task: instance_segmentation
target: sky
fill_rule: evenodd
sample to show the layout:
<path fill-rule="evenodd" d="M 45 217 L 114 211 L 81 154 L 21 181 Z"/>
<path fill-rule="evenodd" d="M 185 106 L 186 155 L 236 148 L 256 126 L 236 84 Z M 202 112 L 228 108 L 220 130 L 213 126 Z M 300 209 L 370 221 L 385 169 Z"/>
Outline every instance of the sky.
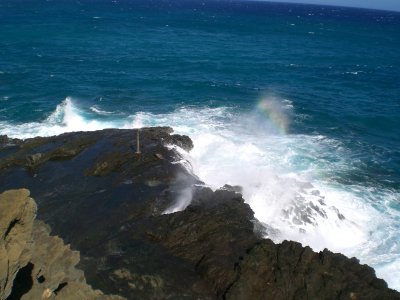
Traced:
<path fill-rule="evenodd" d="M 387 10 L 400 11 L 400 0 L 269 0 L 275 2 L 287 2 L 298 3 L 319 4 L 332 5 L 343 6 L 358 7 L 367 8 L 380 9 Z"/>

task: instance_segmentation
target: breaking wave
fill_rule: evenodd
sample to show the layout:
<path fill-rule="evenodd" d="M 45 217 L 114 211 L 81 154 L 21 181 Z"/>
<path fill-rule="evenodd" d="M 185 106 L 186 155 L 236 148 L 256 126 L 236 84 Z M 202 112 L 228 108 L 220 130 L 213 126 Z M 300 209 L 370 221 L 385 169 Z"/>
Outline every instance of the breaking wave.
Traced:
<path fill-rule="evenodd" d="M 287 239 L 298 241 L 317 250 L 325 248 L 359 258 L 362 263 L 367 263 L 375 267 L 378 276 L 384 278 L 392 288 L 400 289 L 400 245 L 398 235 L 400 228 L 400 213 L 394 206 L 400 198 L 398 191 L 370 186 L 367 181 L 363 187 L 360 183 L 344 184 L 332 179 L 331 173 L 351 173 L 350 152 L 337 140 L 318 135 L 287 134 L 286 130 L 295 105 L 289 100 L 265 99 L 251 112 L 241 113 L 234 107 L 183 107 L 169 113 L 157 114 L 138 112 L 123 118 L 112 118 L 112 112 L 105 112 L 99 107 L 79 108 L 71 98 L 66 98 L 49 117 L 42 121 L 22 124 L 2 123 L 0 133 L 19 138 L 54 135 L 74 131 L 88 131 L 114 127 L 119 128 L 134 128 L 146 126 L 172 126 L 176 133 L 189 135 L 194 143 L 194 149 L 189 153 L 180 152 L 189 160 L 194 173 L 209 186 L 215 189 L 227 184 L 243 187 L 243 197 L 252 208 L 256 217 L 265 226 L 265 235 L 277 242 Z M 168 212 L 184 209 L 191 195 L 189 190 L 185 190 L 182 196 L 185 200 L 183 205 Z M 97 118 L 99 114 L 108 114 L 108 119 Z"/>

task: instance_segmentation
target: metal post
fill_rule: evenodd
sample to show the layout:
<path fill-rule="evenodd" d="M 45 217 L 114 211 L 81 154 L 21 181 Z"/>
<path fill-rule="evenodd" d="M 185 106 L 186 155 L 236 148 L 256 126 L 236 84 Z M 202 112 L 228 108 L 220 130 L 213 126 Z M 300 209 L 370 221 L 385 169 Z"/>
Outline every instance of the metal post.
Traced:
<path fill-rule="evenodd" d="M 137 129 L 137 147 L 136 154 L 141 154 L 140 150 L 140 146 L 139 133 L 139 129 Z"/>

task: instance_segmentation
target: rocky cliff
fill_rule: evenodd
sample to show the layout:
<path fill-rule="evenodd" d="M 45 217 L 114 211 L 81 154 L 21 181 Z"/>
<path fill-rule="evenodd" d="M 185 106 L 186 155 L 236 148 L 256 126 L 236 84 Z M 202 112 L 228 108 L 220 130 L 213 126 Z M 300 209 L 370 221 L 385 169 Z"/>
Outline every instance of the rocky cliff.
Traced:
<path fill-rule="evenodd" d="M 25 189 L 10 190 L 0 194 L 0 298 L 9 300 L 18 299 L 88 299 L 115 300 L 124 298 L 116 296 L 106 296 L 101 291 L 92 289 L 86 282 L 83 271 L 75 268 L 80 259 L 79 252 L 73 251 L 58 237 L 49 235 L 50 230 L 43 222 L 35 220 L 37 207 L 33 199 L 29 198 L 29 191 Z"/>
<path fill-rule="evenodd" d="M 213 192 L 202 184 L 182 163 L 188 164 L 174 147 L 178 146 L 187 150 L 192 149 L 192 141 L 187 137 L 172 134 L 172 128 L 146 128 L 141 130 L 141 154 L 136 153 L 136 131 L 112 129 L 94 132 L 67 133 L 56 137 L 28 139 L 24 141 L 0 137 L 0 190 L 28 187 L 38 204 L 38 218 L 50 225 L 52 231 L 82 255 L 78 265 L 90 285 L 108 294 L 116 294 L 131 299 L 400 299 L 399 293 L 389 289 L 384 281 L 376 277 L 373 269 L 343 255 L 331 253 L 327 250 L 317 253 L 295 242 L 286 241 L 280 245 L 262 238 L 252 211 L 238 192 L 227 188 Z M 36 226 L 43 235 L 48 236 L 48 229 L 44 224 Z M 52 248 L 34 252 L 52 254 Z M 25 255 L 20 256 L 15 259 L 26 263 Z M 41 274 L 35 264 L 32 274 Z M 175 207 L 185 210 L 172 213 Z M 54 292 L 55 284 L 48 288 Z M 50 273 L 44 279 L 57 273 Z"/>

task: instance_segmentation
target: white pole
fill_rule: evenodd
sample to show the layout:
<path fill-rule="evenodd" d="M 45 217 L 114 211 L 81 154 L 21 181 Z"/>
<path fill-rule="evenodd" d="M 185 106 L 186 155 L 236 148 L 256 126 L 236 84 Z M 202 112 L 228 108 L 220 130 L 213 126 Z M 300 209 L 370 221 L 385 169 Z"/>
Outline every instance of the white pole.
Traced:
<path fill-rule="evenodd" d="M 140 150 L 140 146 L 139 133 L 139 129 L 137 129 L 137 147 L 136 154 L 141 154 Z"/>

